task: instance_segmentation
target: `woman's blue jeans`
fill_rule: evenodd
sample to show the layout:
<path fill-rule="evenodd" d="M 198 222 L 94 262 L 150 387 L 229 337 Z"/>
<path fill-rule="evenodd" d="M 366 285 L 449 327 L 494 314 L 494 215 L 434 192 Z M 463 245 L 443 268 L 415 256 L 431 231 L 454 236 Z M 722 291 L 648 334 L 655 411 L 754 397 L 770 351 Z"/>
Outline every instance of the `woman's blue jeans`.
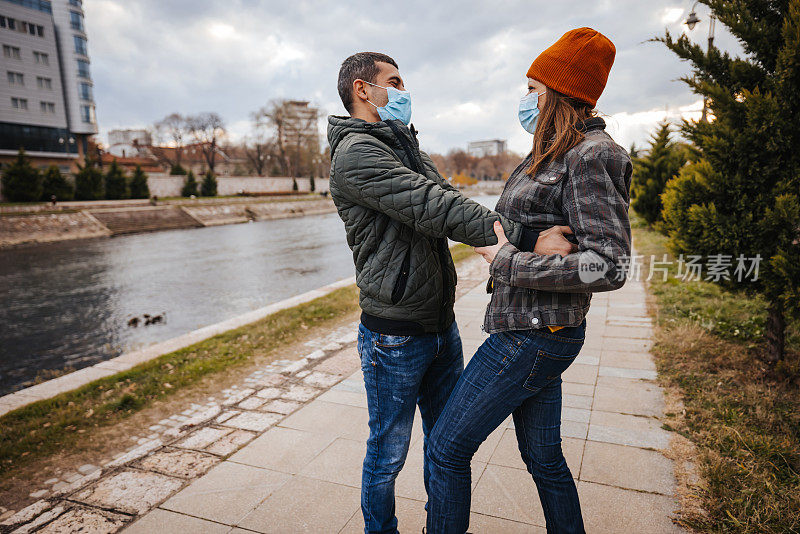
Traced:
<path fill-rule="evenodd" d="M 584 342 L 586 321 L 581 326 L 564 328 L 553 333 L 543 329 L 494 333 L 484 342 L 468 364 L 430 435 L 426 451 L 429 467 L 427 533 L 432 534 L 464 534 L 468 528 L 471 496 L 471 460 L 481 443 L 512 413 L 521 456 L 536 485 L 544 513 L 548 532 L 579 533 L 584 531 L 577 490 L 561 449 L 561 375 L 576 358 Z"/>

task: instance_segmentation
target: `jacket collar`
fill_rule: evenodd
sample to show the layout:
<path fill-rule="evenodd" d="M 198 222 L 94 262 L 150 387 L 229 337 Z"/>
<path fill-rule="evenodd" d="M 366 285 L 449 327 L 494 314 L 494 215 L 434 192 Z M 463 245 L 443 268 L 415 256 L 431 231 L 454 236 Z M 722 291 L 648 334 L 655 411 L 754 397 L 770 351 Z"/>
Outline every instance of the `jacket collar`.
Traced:
<path fill-rule="evenodd" d="M 600 117 L 591 117 L 576 125 L 576 129 L 583 133 L 595 130 L 604 130 L 606 126 L 605 121 Z"/>
<path fill-rule="evenodd" d="M 350 133 L 363 133 L 371 135 L 395 149 L 402 149 L 402 145 L 387 121 L 369 122 L 357 118 L 338 116 L 328 116 L 328 139 L 331 146 L 331 154 L 335 151 L 337 145 Z M 411 129 L 400 120 L 391 120 L 393 124 L 397 126 L 397 131 L 415 147 L 418 147 L 415 131 L 412 124 Z"/>

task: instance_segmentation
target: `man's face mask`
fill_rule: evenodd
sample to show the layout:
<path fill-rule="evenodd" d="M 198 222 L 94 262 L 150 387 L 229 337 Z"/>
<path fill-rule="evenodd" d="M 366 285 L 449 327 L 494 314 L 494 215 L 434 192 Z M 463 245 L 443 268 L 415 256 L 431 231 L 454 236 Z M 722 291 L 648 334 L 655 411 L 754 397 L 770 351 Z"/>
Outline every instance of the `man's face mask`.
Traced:
<path fill-rule="evenodd" d="M 520 101 L 518 114 L 520 123 L 525 130 L 532 134 L 535 133 L 536 126 L 540 112 L 538 105 L 538 97 L 546 92 L 538 93 L 534 91 L 523 96 Z"/>
<path fill-rule="evenodd" d="M 377 87 L 383 88 L 387 91 L 388 101 L 386 105 L 380 107 L 371 102 L 369 99 L 367 101 L 375 107 L 379 115 L 382 120 L 388 120 L 397 119 L 407 125 L 410 123 L 412 110 L 410 93 L 407 91 L 402 91 L 392 87 L 384 87 L 365 81 L 368 84 Z"/>

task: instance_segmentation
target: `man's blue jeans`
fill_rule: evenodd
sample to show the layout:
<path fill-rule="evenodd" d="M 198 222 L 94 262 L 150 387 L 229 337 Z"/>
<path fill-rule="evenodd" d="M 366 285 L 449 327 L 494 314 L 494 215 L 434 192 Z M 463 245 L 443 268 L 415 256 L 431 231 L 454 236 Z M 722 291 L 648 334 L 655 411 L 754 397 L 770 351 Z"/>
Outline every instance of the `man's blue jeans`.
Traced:
<path fill-rule="evenodd" d="M 430 436 L 426 453 L 430 471 L 427 528 L 428 534 L 463 533 L 468 529 L 471 494 L 471 460 L 480 444 L 512 413 L 521 456 L 536 485 L 544 513 L 548 532 L 569 533 L 583 533 L 583 524 L 576 487 L 561 450 L 561 375 L 577 356 L 584 342 L 585 320 L 580 326 L 565 328 L 552 333 L 548 330 L 527 330 L 492 334 L 481 346 L 468 364 Z"/>
<path fill-rule="evenodd" d="M 375 333 L 363 326 L 359 325 L 358 346 L 367 394 L 370 433 L 363 468 L 361 501 L 366 533 L 396 533 L 398 523 L 395 514 L 395 480 L 403 466 L 408 452 L 416 407 L 419 406 L 425 440 L 423 446 L 427 448 L 428 436 L 446 403 L 464 368 L 461 340 L 455 321 L 445 333 L 408 336 L 396 336 Z M 424 466 L 425 487 L 428 486 L 429 466 L 426 458 Z"/>

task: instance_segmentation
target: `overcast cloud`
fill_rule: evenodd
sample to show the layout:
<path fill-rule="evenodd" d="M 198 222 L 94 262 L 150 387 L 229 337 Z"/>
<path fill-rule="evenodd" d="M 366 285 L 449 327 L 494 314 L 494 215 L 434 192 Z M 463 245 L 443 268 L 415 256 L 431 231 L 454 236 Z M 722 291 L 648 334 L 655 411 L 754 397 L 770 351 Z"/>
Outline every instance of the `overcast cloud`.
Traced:
<path fill-rule="evenodd" d="M 690 33 L 682 23 L 691 8 L 692 1 L 609 0 L 545 2 L 493 1 L 334 2 L 230 0 L 84 0 L 101 141 L 110 129 L 148 126 L 169 113 L 219 112 L 235 140 L 248 133 L 250 113 L 274 98 L 307 99 L 320 107 L 325 115 L 345 113 L 335 88 L 340 61 L 352 53 L 368 50 L 384 52 L 395 58 L 413 99 L 413 122 L 419 130 L 423 149 L 439 153 L 476 139 L 507 138 L 511 149 L 523 153 L 529 149 L 530 137 L 517 122 L 517 104 L 526 84 L 525 72 L 535 56 L 569 29 L 588 25 L 607 35 L 617 46 L 616 60 L 598 109 L 608 116 L 609 131 L 622 146 L 644 142 L 654 124 L 665 117 L 697 116 L 702 104 L 678 78 L 688 73 L 688 67 L 658 43 L 642 43 L 667 29 L 676 34 L 687 31 L 692 39 L 706 43 L 708 10 L 699 5 L 700 24 Z M 716 45 L 737 53 L 736 42 L 718 24 Z"/>

